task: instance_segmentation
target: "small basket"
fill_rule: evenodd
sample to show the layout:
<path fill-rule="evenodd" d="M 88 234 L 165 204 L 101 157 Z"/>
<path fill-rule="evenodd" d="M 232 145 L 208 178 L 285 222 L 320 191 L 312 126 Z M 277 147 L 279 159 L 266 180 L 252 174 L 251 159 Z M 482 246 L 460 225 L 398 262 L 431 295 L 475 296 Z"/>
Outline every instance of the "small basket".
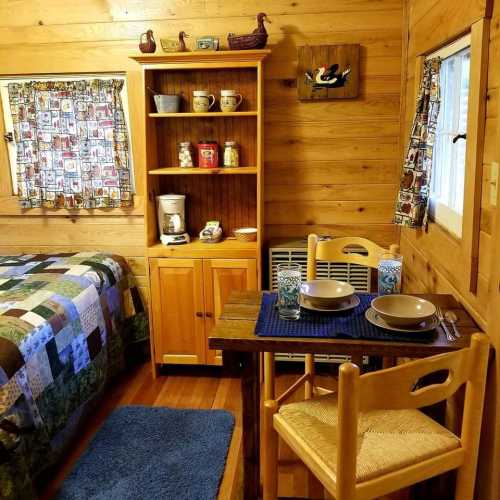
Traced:
<path fill-rule="evenodd" d="M 235 237 L 238 241 L 245 242 L 255 242 L 257 239 L 257 229 L 252 227 L 245 227 L 243 228 L 239 228 L 233 231 Z"/>

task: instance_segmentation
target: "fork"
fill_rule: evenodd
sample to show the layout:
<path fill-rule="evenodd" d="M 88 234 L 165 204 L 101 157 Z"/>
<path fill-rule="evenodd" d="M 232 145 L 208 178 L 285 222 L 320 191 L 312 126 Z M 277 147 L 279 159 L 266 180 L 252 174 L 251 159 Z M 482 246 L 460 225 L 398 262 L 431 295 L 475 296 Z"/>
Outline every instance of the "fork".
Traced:
<path fill-rule="evenodd" d="M 440 307 L 436 305 L 436 314 L 438 318 L 439 322 L 443 329 L 446 335 L 447 341 L 452 342 L 456 340 L 456 337 L 451 333 L 446 324 L 445 321 L 443 313 Z"/>

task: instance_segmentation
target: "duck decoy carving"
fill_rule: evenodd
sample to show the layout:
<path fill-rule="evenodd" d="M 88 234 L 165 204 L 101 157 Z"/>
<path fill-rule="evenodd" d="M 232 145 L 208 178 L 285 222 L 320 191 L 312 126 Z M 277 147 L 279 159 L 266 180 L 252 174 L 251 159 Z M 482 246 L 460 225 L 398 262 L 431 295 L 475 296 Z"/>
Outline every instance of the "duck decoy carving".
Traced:
<path fill-rule="evenodd" d="M 184 39 L 190 36 L 183 31 L 179 31 L 178 38 L 161 38 L 160 40 L 162 48 L 165 52 L 182 52 L 187 51 L 186 43 Z"/>
<path fill-rule="evenodd" d="M 257 15 L 257 27 L 251 34 L 237 35 L 229 33 L 227 38 L 230 50 L 243 50 L 260 49 L 264 48 L 267 42 L 268 35 L 263 21 L 271 22 L 265 13 L 262 12 Z"/>
<path fill-rule="evenodd" d="M 320 67 L 315 70 L 315 75 L 310 70 L 304 74 L 307 82 L 312 84 L 313 89 L 328 88 L 336 88 L 343 87 L 347 82 L 347 78 L 352 70 L 350 67 L 346 68 L 342 73 L 337 73 L 339 66 L 338 64 L 332 64 L 329 68 L 325 65 Z"/>
<path fill-rule="evenodd" d="M 147 32 L 141 34 L 140 39 L 139 48 L 142 53 L 154 53 L 156 49 L 156 44 L 154 39 L 153 32 L 152 30 L 147 30 Z M 142 42 L 144 37 L 146 37 L 146 41 Z"/>

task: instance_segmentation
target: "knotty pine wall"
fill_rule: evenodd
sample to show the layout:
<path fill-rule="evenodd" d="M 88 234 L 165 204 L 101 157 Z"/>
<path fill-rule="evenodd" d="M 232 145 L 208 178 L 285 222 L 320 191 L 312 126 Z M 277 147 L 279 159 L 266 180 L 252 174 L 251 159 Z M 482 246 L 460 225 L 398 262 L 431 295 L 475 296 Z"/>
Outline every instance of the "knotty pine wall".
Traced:
<path fill-rule="evenodd" d="M 129 95 L 134 151 L 141 150 L 143 128 L 138 117 L 140 105 L 140 67 L 127 57 L 136 52 L 138 36 L 148 28 L 154 29 L 158 46 L 161 35 L 175 36 L 182 29 L 191 35 L 190 44 L 197 35 L 216 34 L 225 42 L 228 30 L 243 33 L 254 29 L 256 12 L 265 11 L 273 22 L 267 27 L 273 52 L 266 65 L 265 100 L 265 136 L 266 220 L 268 237 L 297 237 L 315 231 L 337 235 L 363 235 L 387 246 L 400 236 L 391 221 L 399 167 L 399 127 L 402 13 L 402 0 L 306 0 L 259 0 L 252 2 L 241 0 L 143 0 L 3 0 L 0 4 L 0 75 L 76 72 L 126 71 L 129 79 Z M 0 253 L 7 253 L 77 249 L 95 249 L 119 252 L 129 257 L 143 290 L 146 284 L 143 251 L 143 212 L 142 205 L 144 160 L 136 154 L 134 158 L 138 193 L 137 206 L 133 211 L 96 212 L 70 217 L 70 213 L 31 211 L 21 214 L 11 192 L 4 145 L 0 143 Z M 297 102 L 296 79 L 297 45 L 327 43 L 361 43 L 361 94 L 358 99 L 313 103 Z"/>
<path fill-rule="evenodd" d="M 500 367 L 498 363 L 498 352 L 500 341 L 499 310 L 489 310 L 488 305 L 498 301 L 499 284 L 492 271 L 492 262 L 499 257 L 498 243 L 492 243 L 497 209 L 489 203 L 490 166 L 492 161 L 500 162 L 500 150 L 498 125 L 500 73 L 500 0 L 473 0 L 463 1 L 441 0 L 408 0 L 406 8 L 408 31 L 403 38 L 407 41 L 406 74 L 402 134 L 402 143 L 407 141 L 415 110 L 415 81 L 416 55 L 425 53 L 469 30 L 472 24 L 483 17 L 491 17 L 489 50 L 487 96 L 482 179 L 482 193 L 479 255 L 478 288 L 477 294 L 470 293 L 465 270 L 457 258 L 458 252 L 449 251 L 450 245 L 458 250 L 459 242 L 455 243 L 445 232 L 433 225 L 427 234 L 405 229 L 401 230 L 401 246 L 405 261 L 405 290 L 409 292 L 446 292 L 454 294 L 465 305 L 491 337 L 497 352 L 496 365 L 492 364 L 489 376 L 487 414 L 484 423 L 478 483 L 478 498 L 496 500 L 500 499 Z M 496 229 L 500 236 L 500 228 Z"/>

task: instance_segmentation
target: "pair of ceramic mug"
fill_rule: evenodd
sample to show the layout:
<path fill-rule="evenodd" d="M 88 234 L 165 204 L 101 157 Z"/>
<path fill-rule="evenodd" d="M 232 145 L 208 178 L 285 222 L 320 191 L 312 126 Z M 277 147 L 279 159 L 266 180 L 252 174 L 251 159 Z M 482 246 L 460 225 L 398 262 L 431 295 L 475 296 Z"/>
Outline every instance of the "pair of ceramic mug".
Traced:
<path fill-rule="evenodd" d="M 194 113 L 208 112 L 213 106 L 216 100 L 215 96 L 204 90 L 193 90 L 193 97 L 192 105 Z M 242 101 L 242 96 L 233 90 L 221 90 L 220 105 L 221 111 L 226 112 L 233 112 L 237 110 Z"/>

